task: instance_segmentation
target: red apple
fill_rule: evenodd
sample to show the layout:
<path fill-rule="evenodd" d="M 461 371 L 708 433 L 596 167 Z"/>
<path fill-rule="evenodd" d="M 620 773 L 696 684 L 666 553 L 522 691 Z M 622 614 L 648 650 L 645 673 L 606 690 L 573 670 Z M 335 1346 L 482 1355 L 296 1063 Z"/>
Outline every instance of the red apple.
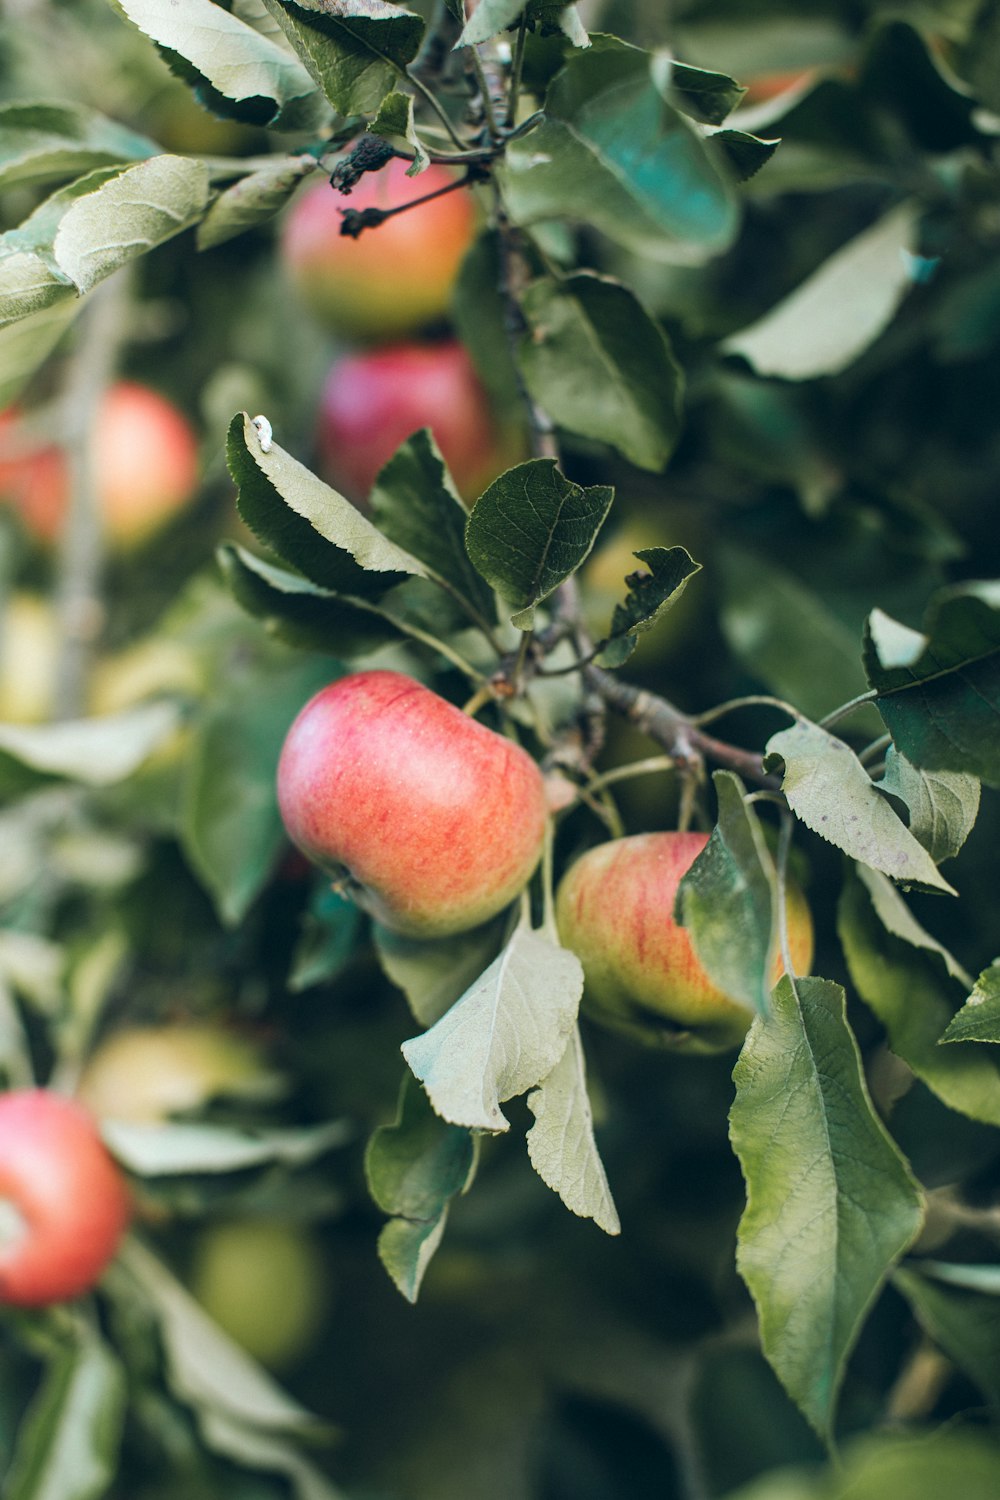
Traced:
<path fill-rule="evenodd" d="M 334 334 L 362 341 L 390 339 L 412 332 L 446 314 L 458 268 L 475 234 L 475 208 L 467 191 L 457 190 L 390 218 L 355 239 L 341 234 L 342 210 L 389 209 L 449 186 L 455 180 L 445 168 L 433 165 L 416 178 L 406 176 L 407 162 L 395 157 L 381 171 L 365 174 L 348 197 L 324 182 L 312 184 L 295 200 L 282 228 L 281 255 L 292 282 L 308 307 Z"/>
<path fill-rule="evenodd" d="M 95 484 L 107 535 L 111 544 L 124 550 L 144 541 L 193 498 L 198 480 L 197 441 L 185 416 L 168 399 L 143 385 L 122 380 L 110 387 L 103 398 L 92 437 Z M 64 452 L 57 447 L 33 443 L 21 425 L 16 409 L 0 414 L 0 490 L 19 512 L 28 531 L 44 544 L 54 544 L 63 529 L 69 502 L 69 469 Z"/>
<path fill-rule="evenodd" d="M 523 456 L 518 447 L 500 431 L 465 348 L 456 341 L 428 344 L 399 344 L 342 358 L 333 365 L 322 390 L 317 425 L 317 444 L 321 477 L 357 504 L 364 501 L 379 471 L 401 443 L 421 427 L 430 427 L 462 496 L 474 501 L 496 476 Z"/>
<path fill-rule="evenodd" d="M 709 840 L 702 832 L 661 832 L 617 839 L 593 848 L 575 862 L 564 877 L 557 892 L 557 922 L 563 942 L 580 956 L 585 975 L 584 1003 L 592 1017 L 649 1042 L 691 1052 L 709 1052 L 740 1044 L 753 1016 L 747 1008 L 725 994 L 709 978 L 696 955 L 687 931 L 673 920 L 674 901 L 680 880 Z M 812 922 L 802 891 L 790 886 L 788 893 L 789 938 L 796 972 L 807 971 L 812 959 Z M 772 977 L 775 982 L 783 970 L 779 957 Z"/>
<path fill-rule="evenodd" d="M 349 893 L 377 920 L 394 931 L 417 937 L 438 937 L 476 927 L 510 903 L 528 881 L 541 855 L 546 819 L 544 783 L 538 767 L 526 752 L 405 675 L 389 671 L 367 671 L 340 679 L 319 692 L 300 712 L 285 741 L 277 773 L 278 801 L 289 836 L 310 859 L 349 883 Z"/>
<path fill-rule="evenodd" d="M 130 1218 L 129 1196 L 123 1176 L 102 1143 L 92 1118 L 77 1104 L 60 1095 L 40 1089 L 16 1091 L 0 1096 L 0 1303 L 35 1307 L 76 1297 L 92 1288 L 112 1259 Z"/>

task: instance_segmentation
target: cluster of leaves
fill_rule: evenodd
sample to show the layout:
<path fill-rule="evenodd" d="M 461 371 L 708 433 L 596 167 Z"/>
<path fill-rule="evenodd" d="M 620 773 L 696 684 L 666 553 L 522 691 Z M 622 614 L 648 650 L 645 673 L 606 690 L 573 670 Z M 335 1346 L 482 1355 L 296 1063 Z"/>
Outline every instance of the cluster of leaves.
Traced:
<path fill-rule="evenodd" d="M 397 1287 L 414 1299 L 435 1251 L 443 1295 L 428 1317 L 463 1327 L 489 1284 L 496 1313 L 479 1313 L 484 1340 L 431 1395 L 470 1435 L 457 1468 L 447 1424 L 414 1407 L 426 1430 L 405 1461 L 374 1460 L 385 1433 L 361 1411 L 371 1392 L 421 1382 L 426 1358 L 392 1309 L 385 1356 L 369 1351 L 360 1395 L 341 1379 L 329 1403 L 356 1431 L 355 1471 L 422 1495 L 563 1494 L 575 1463 L 609 1464 L 606 1493 L 686 1492 L 670 1455 L 682 1450 L 712 1496 L 788 1460 L 816 1460 L 839 1426 L 848 1435 L 895 1416 L 931 1424 L 961 1411 L 969 1429 L 922 1444 L 868 1440 L 840 1475 L 803 1475 L 802 1494 L 938 1494 L 941 1480 L 994 1492 L 998 1451 L 969 1410 L 997 1403 L 997 1276 L 982 1243 L 995 1228 L 1000 1007 L 988 870 L 999 780 L 1000 562 L 986 509 L 1000 456 L 984 414 L 1000 368 L 996 250 L 996 24 L 991 4 L 924 4 L 912 19 L 832 1 L 806 19 L 761 6 L 689 4 L 638 21 L 613 4 L 588 36 L 583 8 L 539 0 L 437 6 L 434 20 L 380 0 L 117 1 L 121 12 L 216 116 L 289 138 L 247 159 L 174 153 L 86 104 L 0 104 L 0 186 L 16 222 L 0 238 L 0 400 L 21 394 L 104 282 L 131 260 L 197 268 L 251 236 L 271 281 L 243 276 L 232 328 L 275 299 L 266 228 L 301 182 L 370 130 L 415 158 L 476 156 L 486 223 L 456 287 L 454 320 L 499 404 L 533 407 L 538 456 L 500 476 L 467 515 L 430 436 L 414 435 L 379 474 L 366 519 L 300 463 L 293 402 L 264 380 L 277 442 L 234 417 L 226 452 L 243 519 L 267 550 L 224 545 L 220 569 L 246 620 L 202 577 L 159 629 L 191 646 L 198 688 L 111 719 L 0 731 L 0 781 L 15 859 L 2 893 L 0 1063 L 11 1085 L 56 1054 L 55 1078 L 70 1078 L 105 1025 L 193 1007 L 272 1023 L 291 997 L 341 996 L 330 1030 L 304 1018 L 325 1067 L 297 1056 L 308 1103 L 108 1135 L 156 1213 L 185 1217 L 237 1205 L 341 1221 L 311 1162 L 341 1139 L 329 1111 L 375 1127 L 365 1158 L 368 1189 L 385 1216 L 379 1252 Z M 285 726 L 315 686 L 374 655 L 457 697 L 474 693 L 533 749 L 565 786 L 555 861 L 620 827 L 669 822 L 692 798 L 713 835 L 681 890 L 678 910 L 711 977 L 757 1014 L 738 1062 L 729 1130 L 746 1188 L 730 1181 L 724 1132 L 730 1062 L 633 1053 L 594 1030 L 608 1173 L 597 1154 L 577 1017 L 583 976 L 552 927 L 549 890 L 519 922 L 428 945 L 375 936 L 324 885 L 274 879 L 285 849 L 270 784 Z M 111 1337 L 74 1312 L 17 1320 L 20 1351 L 1 1385 L 0 1425 L 20 1426 L 10 1493 L 29 1500 L 73 1468 L 73 1499 L 109 1489 L 122 1450 L 139 1475 L 150 1443 L 206 1490 L 233 1481 L 203 1450 L 287 1481 L 306 1500 L 334 1493 L 302 1445 L 319 1426 L 214 1328 L 145 1243 L 134 1237 L 107 1283 Z M 653 808 L 636 809 L 627 767 L 585 740 L 594 695 L 629 715 L 678 766 Z M 769 984 L 790 856 L 811 863 L 820 975 Z M 527 1117 L 530 1164 L 575 1213 L 624 1238 L 588 1251 L 490 1139 Z M 614 526 L 640 543 L 589 636 L 573 594 Z M 740 1212 L 738 1268 L 758 1310 L 760 1345 L 791 1404 L 754 1352 L 721 1347 L 742 1329 L 747 1302 L 731 1274 L 733 1224 Z M 788 91 L 748 106 L 736 77 L 809 67 Z M 758 748 L 752 755 L 706 735 L 708 723 L 737 712 Z M 29 1414 L 7 1391 L 40 1359 L 48 1372 Z M 344 1167 L 345 1229 L 375 1224 Z M 375 963 L 427 1029 L 409 1040 Z M 356 1022 L 351 997 L 386 991 L 372 1021 Z M 724 768 L 685 790 L 693 753 Z M 745 1401 L 764 1411 L 773 1439 L 751 1437 Z M 654 652 L 695 599 L 694 628 Z M 389 1125 L 400 1044 L 408 1069 Z M 313 1378 L 306 1397 L 325 1409 L 330 1390 Z"/>

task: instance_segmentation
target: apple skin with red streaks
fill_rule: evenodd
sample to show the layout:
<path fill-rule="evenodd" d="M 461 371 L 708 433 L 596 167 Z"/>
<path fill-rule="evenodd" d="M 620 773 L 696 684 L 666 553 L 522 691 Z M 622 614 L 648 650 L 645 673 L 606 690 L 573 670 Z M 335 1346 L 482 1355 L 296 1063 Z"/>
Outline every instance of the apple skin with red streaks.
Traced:
<path fill-rule="evenodd" d="M 590 849 L 570 867 L 560 884 L 555 905 L 561 940 L 579 956 L 585 973 L 584 1007 L 592 1017 L 645 1042 L 685 1052 L 713 1052 L 740 1045 L 754 1015 L 716 986 L 702 967 L 686 930 L 673 917 L 674 904 L 680 880 L 709 841 L 706 833 L 669 831 L 620 838 Z M 788 887 L 788 915 L 791 952 L 796 972 L 807 972 L 812 958 L 812 921 L 805 899 L 798 887 Z M 779 957 L 774 968 L 773 983 L 784 970 Z"/>
<path fill-rule="evenodd" d="M 409 677 L 396 672 L 376 670 L 349 675 L 323 688 L 301 711 L 286 736 L 277 773 L 278 800 L 284 824 L 292 840 L 309 858 L 345 883 L 347 892 L 382 925 L 410 937 L 441 937 L 481 925 L 518 896 L 535 869 L 543 847 L 547 811 L 543 777 L 528 753 Z"/>
<path fill-rule="evenodd" d="M 104 1146 L 92 1117 L 80 1106 L 64 1096 L 42 1089 L 16 1090 L 0 1096 L 0 1305 L 41 1306 L 74 1298 L 92 1289 L 115 1253 L 130 1220 L 130 1199 L 124 1176 Z"/>

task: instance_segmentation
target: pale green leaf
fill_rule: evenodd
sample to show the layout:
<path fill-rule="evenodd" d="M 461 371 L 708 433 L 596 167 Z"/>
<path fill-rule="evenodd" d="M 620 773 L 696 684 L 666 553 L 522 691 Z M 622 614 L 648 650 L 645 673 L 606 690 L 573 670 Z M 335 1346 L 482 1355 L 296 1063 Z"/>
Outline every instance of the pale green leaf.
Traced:
<path fill-rule="evenodd" d="M 302 179 L 316 169 L 317 163 L 311 155 L 276 157 L 272 162 L 241 178 L 212 201 L 196 232 L 196 242 L 200 250 L 213 248 L 269 220 L 281 210 Z"/>
<path fill-rule="evenodd" d="M 558 1064 L 527 1097 L 527 1103 L 536 1120 L 527 1133 L 528 1154 L 537 1173 L 575 1215 L 593 1219 L 607 1234 L 617 1235 L 622 1228 L 594 1137 L 592 1113 L 586 1085 L 585 1062 L 579 1027 L 575 1025 Z"/>
<path fill-rule="evenodd" d="M 522 926 L 487 970 L 428 1032 L 403 1044 L 402 1053 L 416 1077 L 424 1084 L 434 1109 L 449 1123 L 492 1132 L 506 1131 L 510 1126 L 499 1105 L 543 1081 L 559 1061 L 577 1014 L 584 982 L 579 959 L 547 938 Z"/>
<path fill-rule="evenodd" d="M 0 406 L 5 406 L 16 400 L 39 368 L 53 351 L 83 305 L 81 299 L 60 299 L 44 309 L 0 328 Z"/>
<path fill-rule="evenodd" d="M 72 204 L 63 216 L 52 247 L 56 264 L 84 293 L 120 267 L 180 233 L 201 219 L 208 200 L 208 172 L 204 164 L 193 159 L 163 154 L 129 167 Z"/>
<path fill-rule="evenodd" d="M 498 477 L 478 500 L 469 517 L 466 529 L 467 552 L 479 573 L 515 608 L 512 621 L 518 629 L 532 629 L 535 608 L 585 560 L 609 511 L 614 492 L 609 486 L 582 487 L 565 478 L 554 459 L 544 458 L 526 461 Z"/>
<path fill-rule="evenodd" d="M 302 1444 L 291 1438 L 285 1438 L 216 1408 L 202 1408 L 197 1414 L 200 1431 L 208 1447 L 250 1470 L 281 1475 L 288 1483 L 293 1500 L 346 1500 L 344 1492 L 333 1484 L 302 1451 Z"/>
<path fill-rule="evenodd" d="M 972 982 L 967 973 L 953 955 L 918 922 L 899 892 L 883 874 L 859 863 L 856 873 L 868 893 L 878 917 L 889 933 L 916 947 L 938 954 L 951 976 L 967 988 L 971 988 Z"/>
<path fill-rule="evenodd" d="M 799 720 L 795 725 L 772 736 L 766 747 L 765 768 L 782 771 L 782 789 L 792 810 L 806 826 L 856 859 L 908 885 L 914 884 L 955 894 L 932 860 L 880 794 L 856 755 L 845 742 L 809 721 Z"/>
<path fill-rule="evenodd" d="M 909 808 L 909 829 L 937 863 L 956 856 L 974 826 L 979 811 L 981 787 L 976 777 L 961 772 L 924 770 L 913 765 L 894 746 L 890 746 L 886 755 L 886 770 L 878 787 L 900 799 Z"/>
<path fill-rule="evenodd" d="M 769 1020 L 755 1019 L 734 1074 L 737 1092 L 731 1115 L 731 1137 L 747 1183 L 747 1205 L 739 1230 L 738 1267 L 757 1304 L 763 1350 L 790 1395 L 822 1437 L 830 1438 L 844 1368 L 867 1314 L 892 1265 L 917 1235 L 922 1221 L 922 1196 L 905 1162 L 872 1109 L 864 1081 L 857 1045 L 847 1024 L 842 988 L 819 978 L 792 981 L 785 976 L 773 992 Z"/>
<path fill-rule="evenodd" d="M 22 182 L 36 185 L 77 176 L 93 169 L 156 155 L 158 148 L 154 142 L 81 105 L 40 101 L 19 101 L 0 105 L 0 189 Z"/>
<path fill-rule="evenodd" d="M 809 379 L 837 373 L 851 364 L 886 328 L 912 282 L 906 254 L 913 244 L 918 206 L 908 202 L 898 206 L 824 262 L 806 281 L 756 323 L 723 341 L 722 351 L 743 356 L 760 374 L 791 379 Z"/>
<path fill-rule="evenodd" d="M 80 1329 L 79 1341 L 53 1353 L 41 1385 L 20 1426 L 10 1468 L 5 1476 L 4 1500 L 101 1500 L 117 1473 L 126 1402 L 126 1377 L 118 1359 L 95 1335 Z"/>
<path fill-rule="evenodd" d="M 528 329 L 520 340 L 518 358 L 530 393 L 561 428 L 610 444 L 637 466 L 657 472 L 663 469 L 679 436 L 683 376 L 663 331 L 629 289 L 611 278 L 583 271 L 559 281 L 547 276 L 530 284 L 520 301 Z"/>
<path fill-rule="evenodd" d="M 972 988 L 972 992 L 960 1011 L 954 1016 L 941 1038 L 942 1042 L 969 1042 L 1000 1043 L 1000 960 L 995 962 L 981 973 Z"/>
<path fill-rule="evenodd" d="M 0 784 L 20 768 L 34 776 L 62 778 L 94 786 L 109 786 L 130 776 L 178 726 L 178 709 L 168 702 L 155 702 L 108 716 L 39 725 L 0 724 Z"/>
<path fill-rule="evenodd" d="M 298 1128 L 256 1129 L 176 1121 L 150 1124 L 141 1124 L 107 1119 L 102 1124 L 102 1135 L 110 1150 L 129 1171 L 143 1177 L 236 1172 L 275 1163 L 300 1167 L 347 1140 L 350 1132 L 344 1122 Z"/>

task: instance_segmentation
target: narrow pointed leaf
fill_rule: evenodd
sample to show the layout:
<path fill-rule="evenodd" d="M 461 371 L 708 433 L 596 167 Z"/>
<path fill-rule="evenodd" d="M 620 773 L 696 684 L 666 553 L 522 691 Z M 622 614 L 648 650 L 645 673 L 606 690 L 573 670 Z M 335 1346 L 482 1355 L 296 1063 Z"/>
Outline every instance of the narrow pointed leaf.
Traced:
<path fill-rule="evenodd" d="M 436 1219 L 428 1221 L 415 1221 L 396 1217 L 385 1224 L 378 1238 L 378 1255 L 389 1276 L 397 1288 L 408 1301 L 415 1304 L 426 1271 L 443 1237 L 447 1214 L 447 1209 Z"/>
<path fill-rule="evenodd" d="M 1000 1410 L 1000 1297 L 987 1292 L 937 1284 L 909 1266 L 895 1271 L 892 1281 L 910 1303 L 918 1321 L 928 1335 L 978 1387 L 994 1410 Z"/>
<path fill-rule="evenodd" d="M 4 1493 L 6 1500 L 97 1500 L 106 1494 L 118 1469 L 119 1451 L 126 1406 L 125 1374 L 117 1358 L 96 1337 L 88 1335 L 72 1346 L 58 1351 L 52 1358 L 40 1388 L 19 1429 L 11 1465 L 5 1476 Z"/>
<path fill-rule="evenodd" d="M 990 1049 L 972 1044 L 938 1045 L 955 1011 L 960 992 L 937 955 L 920 951 L 885 930 L 861 881 L 849 873 L 838 910 L 838 930 L 851 978 L 857 991 L 885 1028 L 890 1047 L 947 1106 L 984 1123 L 1000 1125 L 1000 1072 Z"/>
<path fill-rule="evenodd" d="M 534 459 L 503 473 L 480 497 L 467 521 L 466 538 L 467 551 L 478 572 L 514 607 L 513 623 L 520 629 L 532 629 L 535 606 L 543 600 L 581 564 L 590 551 L 612 503 L 614 490 L 607 486 L 581 487 L 566 479 L 553 459 Z"/>
<path fill-rule="evenodd" d="M 949 974 L 967 989 L 971 988 L 972 981 L 956 958 L 917 921 L 903 897 L 883 874 L 859 863 L 856 867 L 856 875 L 867 891 L 874 909 L 887 932 L 913 946 L 937 954 L 942 960 Z"/>
<path fill-rule="evenodd" d="M 196 244 L 201 251 L 213 248 L 269 220 L 281 210 L 304 177 L 316 170 L 316 160 L 309 155 L 276 157 L 274 162 L 244 176 L 213 200 L 196 232 Z"/>
<path fill-rule="evenodd" d="M 691 577 L 701 570 L 701 564 L 695 562 L 684 547 L 656 547 L 640 549 L 633 554 L 642 566 L 626 578 L 628 593 L 624 602 L 615 606 L 607 636 L 595 658 L 600 665 L 611 668 L 622 665 L 631 655 L 638 643 L 638 636 L 652 629 L 679 599 Z"/>
<path fill-rule="evenodd" d="M 294 1167 L 308 1163 L 336 1146 L 342 1145 L 351 1132 L 343 1122 L 298 1128 L 259 1130 L 179 1121 L 151 1124 L 106 1120 L 101 1132 L 108 1147 L 127 1169 L 143 1177 L 229 1173 L 280 1163 Z"/>
<path fill-rule="evenodd" d="M 404 443 L 377 475 L 370 497 L 373 516 L 381 532 L 392 542 L 420 560 L 434 576 L 444 580 L 490 624 L 496 621 L 496 609 L 492 591 L 471 563 L 464 542 L 469 513 L 458 494 L 444 460 L 429 429 L 421 429 Z"/>
<path fill-rule="evenodd" d="M 864 1081 L 857 1045 L 846 1021 L 843 989 L 820 978 L 792 982 L 785 976 L 773 992 L 769 1021 L 755 1020 L 734 1073 L 737 1092 L 731 1115 L 731 1135 L 747 1184 L 747 1206 L 739 1230 L 738 1267 L 757 1304 L 764 1352 L 790 1395 L 824 1440 L 832 1435 L 838 1393 L 847 1360 L 867 1314 L 892 1265 L 917 1235 L 922 1221 L 922 1196 L 902 1157 L 874 1113 Z"/>
<path fill-rule="evenodd" d="M 527 1133 L 528 1155 L 537 1173 L 575 1215 L 593 1219 L 607 1234 L 618 1235 L 621 1225 L 594 1137 L 592 1114 L 587 1092 L 583 1048 L 578 1025 L 574 1026 L 564 1052 L 554 1069 L 526 1099 L 536 1120 Z"/>
<path fill-rule="evenodd" d="M 878 788 L 899 798 L 909 810 L 909 829 L 937 863 L 957 855 L 974 825 L 980 809 L 980 782 L 973 776 L 959 772 L 923 770 L 913 765 L 894 746 L 890 746 L 886 756 L 886 769 Z"/>
<path fill-rule="evenodd" d="M 980 974 L 969 997 L 960 1011 L 953 1017 L 941 1038 L 942 1042 L 967 1042 L 1000 1043 L 1000 960 L 995 962 Z"/>
<path fill-rule="evenodd" d="M 876 610 L 868 622 L 864 654 L 869 683 L 878 693 L 878 708 L 900 752 L 921 769 L 957 771 L 977 777 L 991 786 L 1000 786 L 1000 581 L 963 583 L 940 591 L 932 600 L 922 633 L 902 626 Z"/>
<path fill-rule="evenodd" d="M 812 723 L 802 720 L 768 740 L 765 768 L 782 772 L 782 789 L 793 812 L 806 826 L 856 859 L 905 884 L 922 886 L 955 894 L 934 863 L 879 792 L 855 754 L 845 742 Z"/>
<path fill-rule="evenodd" d="M 280 1475 L 285 1480 L 292 1500 L 346 1500 L 344 1492 L 330 1481 L 302 1451 L 302 1445 L 295 1436 L 286 1437 L 213 1407 L 197 1410 L 199 1430 L 208 1448 L 245 1468 Z"/>
<path fill-rule="evenodd" d="M 589 39 L 574 5 L 564 0 L 480 0 L 464 28 L 457 45 L 462 46 L 476 45 L 487 41 L 515 23 L 524 12 L 532 25 L 540 21 L 559 26 L 575 46 L 584 47 L 588 45 Z"/>
<path fill-rule="evenodd" d="M 54 256 L 59 269 L 69 276 L 81 292 L 87 291 L 122 266 L 187 229 L 200 219 L 208 202 L 208 172 L 204 164 L 193 159 L 163 154 L 129 167 L 76 202 L 65 212 L 54 240 Z"/>
<path fill-rule="evenodd" d="M 531 394 L 562 428 L 610 444 L 637 466 L 657 472 L 664 468 L 679 435 L 683 376 L 662 330 L 630 290 L 614 279 L 585 271 L 558 281 L 547 276 L 529 285 L 520 302 L 528 326 L 519 346 L 519 362 Z"/>
<path fill-rule="evenodd" d="M 133 24 L 158 45 L 171 65 L 203 96 L 215 113 L 282 130 L 313 130 L 323 124 L 328 114 L 318 98 L 310 74 L 283 48 L 213 0 L 173 0 L 166 6 L 159 0 L 116 0 L 119 7 Z"/>
<path fill-rule="evenodd" d="M 777 947 L 777 878 L 756 814 L 745 802 L 745 790 L 736 774 L 720 770 L 713 775 L 718 801 L 718 820 L 707 845 L 680 881 L 676 903 L 678 918 L 688 930 L 698 957 L 713 983 L 749 1009 L 766 1016 Z"/>
<path fill-rule="evenodd" d="M 384 591 L 408 574 L 423 575 L 422 564 L 391 542 L 345 498 L 324 483 L 273 441 L 265 452 L 256 428 L 244 413 L 234 417 L 228 436 L 227 463 L 239 490 L 238 502 L 241 515 L 261 540 L 321 587 L 362 597 Z"/>
<path fill-rule="evenodd" d="M 301 59 L 335 109 L 343 115 L 374 113 L 408 64 L 415 59 L 425 29 L 421 16 L 384 0 L 265 0 L 268 10 L 277 21 Z"/>
<path fill-rule="evenodd" d="M 510 1128 L 499 1104 L 540 1083 L 558 1062 L 576 1018 L 583 986 L 583 973 L 578 959 L 540 934 L 520 927 L 500 955 L 450 1010 L 427 1033 L 403 1043 L 402 1052 L 414 1075 L 424 1084 L 434 1109 L 449 1123 L 499 1133 Z"/>

